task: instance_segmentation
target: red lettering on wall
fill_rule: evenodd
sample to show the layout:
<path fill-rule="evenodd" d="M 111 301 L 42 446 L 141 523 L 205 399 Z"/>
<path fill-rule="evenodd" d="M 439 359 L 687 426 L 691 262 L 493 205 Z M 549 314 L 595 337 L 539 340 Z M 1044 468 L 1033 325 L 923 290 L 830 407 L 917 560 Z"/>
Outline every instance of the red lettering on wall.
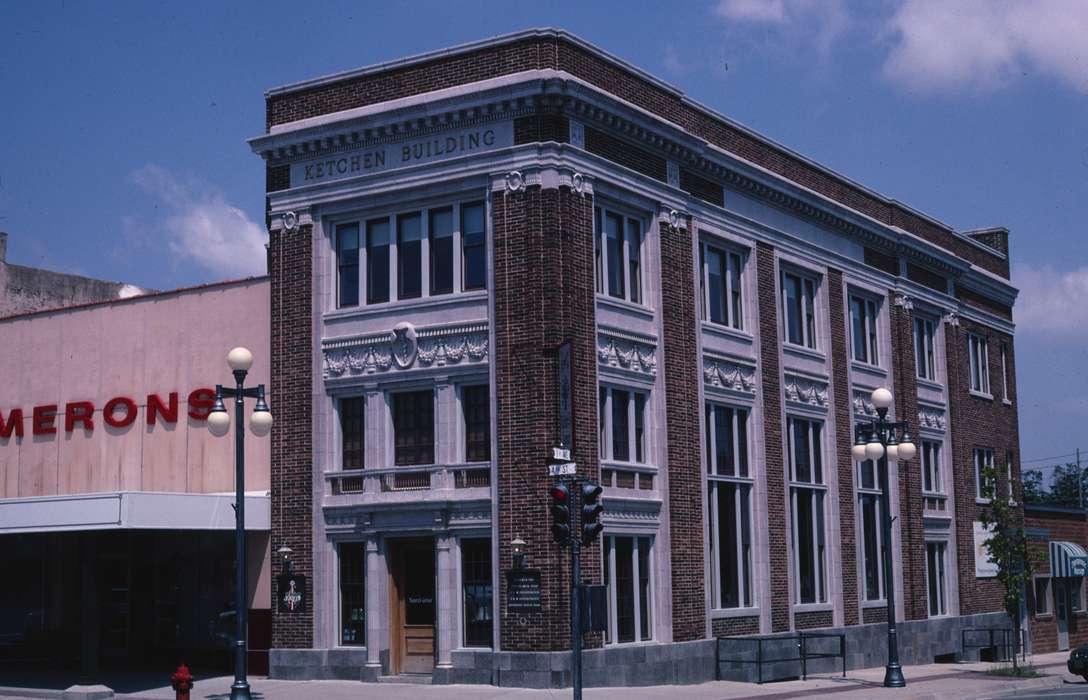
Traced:
<path fill-rule="evenodd" d="M 56 429 L 55 422 L 57 407 L 54 403 L 49 405 L 43 405 L 34 407 L 32 415 L 32 433 L 36 435 L 56 434 Z"/>
<path fill-rule="evenodd" d="M 215 395 L 214 390 L 207 388 L 201 388 L 193 391 L 189 394 L 188 401 L 189 408 L 188 415 L 195 420 L 206 420 L 211 408 L 214 404 L 214 399 Z"/>
<path fill-rule="evenodd" d="M 81 423 L 86 430 L 93 431 L 94 426 L 93 421 L 94 406 L 91 402 L 85 401 L 67 403 L 65 409 L 65 432 L 73 432 L 77 423 Z"/>
<path fill-rule="evenodd" d="M 133 399 L 126 397 L 116 397 L 107 402 L 103 410 L 103 419 L 110 427 L 121 428 L 126 427 L 132 424 L 136 420 L 138 409 L 136 404 Z M 124 406 L 125 413 L 121 418 L 115 415 L 117 408 Z"/>
<path fill-rule="evenodd" d="M 6 423 L 0 411 L 0 438 L 10 438 L 14 432 L 15 437 L 23 438 L 23 413 L 21 408 L 14 408 L 10 412 Z"/>
<path fill-rule="evenodd" d="M 168 407 L 164 405 L 160 397 L 156 394 L 149 394 L 147 397 L 147 412 L 146 421 L 148 425 L 154 425 L 156 421 L 156 416 L 161 416 L 163 420 L 173 423 L 177 422 L 178 414 L 178 392 L 171 392 L 169 395 L 169 402 Z"/>

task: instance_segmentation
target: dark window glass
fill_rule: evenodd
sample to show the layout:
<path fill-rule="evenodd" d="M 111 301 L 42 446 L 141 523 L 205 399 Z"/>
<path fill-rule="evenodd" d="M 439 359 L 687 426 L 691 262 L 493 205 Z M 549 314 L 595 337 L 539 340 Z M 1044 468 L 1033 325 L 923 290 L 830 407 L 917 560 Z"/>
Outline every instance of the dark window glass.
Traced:
<path fill-rule="evenodd" d="M 724 254 L 717 249 L 706 247 L 705 257 L 707 270 L 707 280 L 709 321 L 722 324 L 727 324 L 726 311 L 726 288 L 725 277 L 727 273 Z"/>
<path fill-rule="evenodd" d="M 340 639 L 341 645 L 366 645 L 365 563 L 365 543 L 359 542 L 339 544 L 339 558 L 341 635 Z"/>
<path fill-rule="evenodd" d="M 865 318 L 865 304 L 863 299 L 856 297 L 850 297 L 852 332 L 853 358 L 860 361 L 868 362 L 866 343 Z"/>
<path fill-rule="evenodd" d="M 796 487 L 794 499 L 795 506 L 794 515 L 796 519 L 795 532 L 795 549 L 797 556 L 799 595 L 799 602 L 803 604 L 822 602 L 826 601 L 825 549 L 823 499 L 824 493 L 819 490 Z"/>
<path fill-rule="evenodd" d="M 422 236 L 421 215 L 417 213 L 398 215 L 397 223 L 398 295 L 398 299 L 418 298 L 422 292 L 421 258 L 422 252 Z"/>
<path fill-rule="evenodd" d="M 389 245 L 390 241 L 389 222 L 387 218 L 367 221 L 367 304 L 381 303 L 389 301 Z"/>
<path fill-rule="evenodd" d="M 422 391 L 398 393 L 393 395 L 395 446 L 395 465 L 434 464 L 434 408 L 433 391 Z"/>
<path fill-rule="evenodd" d="M 435 621 L 435 595 L 436 591 L 435 574 L 435 557 L 433 548 L 421 549 L 414 548 L 403 553 L 406 559 L 403 565 L 406 574 L 404 585 L 404 625 L 434 626 Z"/>
<path fill-rule="evenodd" d="M 474 203 L 461 206 L 462 247 L 463 261 L 463 276 L 462 285 L 464 290 L 486 289 L 486 238 L 485 211 L 483 203 Z"/>
<path fill-rule="evenodd" d="M 450 293 L 453 289 L 453 213 L 451 207 L 437 210 L 432 210 L 429 215 L 430 285 L 430 293 L 433 295 Z"/>
<path fill-rule="evenodd" d="M 623 217 L 606 212 L 605 219 L 605 231 L 607 250 L 608 284 L 608 292 L 610 296 L 621 298 L 625 297 L 623 250 Z"/>
<path fill-rule="evenodd" d="M 490 413 L 489 387 L 485 385 L 465 386 L 462 390 L 462 403 L 465 423 L 466 451 L 465 459 L 469 462 L 486 461 L 490 460 Z"/>
<path fill-rule="evenodd" d="M 859 463 L 860 477 L 860 487 L 864 489 L 877 489 L 875 462 L 872 460 L 866 460 Z"/>
<path fill-rule="evenodd" d="M 738 485 L 730 482 L 711 482 L 717 494 L 718 518 L 718 540 L 720 544 L 719 561 L 719 579 L 721 583 L 721 608 L 740 608 L 740 585 L 738 565 L 738 541 L 736 529 L 737 515 L 736 505 Z"/>
<path fill-rule="evenodd" d="M 879 524 L 878 515 L 879 511 L 878 496 L 871 494 L 860 494 L 861 503 L 863 536 L 865 600 L 877 600 L 882 598 L 880 587 L 880 575 L 879 568 L 882 564 L 878 550 L 878 530 Z"/>
<path fill-rule="evenodd" d="M 731 261 L 730 269 L 732 302 L 732 311 L 731 324 L 734 328 L 741 329 L 743 325 L 742 321 L 743 317 L 742 310 L 742 290 L 740 276 L 742 262 L 741 255 L 734 253 L 730 253 L 729 257 Z"/>
<path fill-rule="evenodd" d="M 467 539 L 461 541 L 462 573 L 464 613 L 464 646 L 469 647 L 491 647 L 493 642 L 493 591 L 491 573 L 491 539 Z"/>
<path fill-rule="evenodd" d="M 348 307 L 358 305 L 359 297 L 359 227 L 357 223 L 337 226 L 338 307 Z"/>
<path fill-rule="evenodd" d="M 641 231 L 640 223 L 634 219 L 627 219 L 627 236 L 628 254 L 629 274 L 630 302 L 641 303 L 641 275 L 640 271 Z"/>
<path fill-rule="evenodd" d="M 633 538 L 625 537 L 614 538 L 616 571 L 616 594 L 617 614 L 616 618 L 617 638 L 619 642 L 635 642 L 634 597 L 634 576 L 632 554 L 633 546 Z"/>
<path fill-rule="evenodd" d="M 342 469 L 360 469 L 364 467 L 364 400 L 361 396 L 341 399 L 340 404 L 340 419 L 342 438 Z"/>
<path fill-rule="evenodd" d="M 599 387 L 599 404 L 598 408 L 599 428 L 599 448 L 602 458 L 607 458 L 608 453 L 607 446 L 607 425 L 606 420 L 607 400 L 608 390 L 604 387 Z"/>
<path fill-rule="evenodd" d="M 640 608 L 640 640 L 648 640 L 652 638 L 651 621 L 650 568 L 649 558 L 650 554 L 650 542 L 648 538 L 641 537 L 636 539 L 638 544 L 638 584 Z"/>
<path fill-rule="evenodd" d="M 625 391 L 612 389 L 612 459 L 619 461 L 630 461 L 628 411 L 629 393 Z"/>
<path fill-rule="evenodd" d="M 601 219 L 602 215 L 600 208 L 594 208 L 594 248 L 595 266 L 596 274 L 595 278 L 596 286 L 596 292 L 601 294 L 603 285 L 603 261 L 601 244 L 602 228 L 602 223 Z"/>
<path fill-rule="evenodd" d="M 815 294 L 813 281 L 805 278 L 804 283 L 805 297 L 804 302 L 805 316 L 805 320 L 807 335 L 805 339 L 805 345 L 811 348 L 815 348 L 815 329 L 814 306 Z"/>
<path fill-rule="evenodd" d="M 718 475 L 736 476 L 735 462 L 734 458 L 735 450 L 733 431 L 733 409 L 722 406 L 715 406 L 715 433 L 717 441 L 717 457 Z"/>
<path fill-rule="evenodd" d="M 635 461 L 641 463 L 645 463 L 645 450 L 644 441 L 645 437 L 644 420 L 646 396 L 644 394 L 634 393 L 635 407 L 635 446 L 636 452 Z"/>
<path fill-rule="evenodd" d="M 801 278 L 791 275 L 784 275 L 783 282 L 785 289 L 787 334 L 788 342 L 795 344 L 803 344 L 802 318 L 803 304 L 801 296 Z"/>

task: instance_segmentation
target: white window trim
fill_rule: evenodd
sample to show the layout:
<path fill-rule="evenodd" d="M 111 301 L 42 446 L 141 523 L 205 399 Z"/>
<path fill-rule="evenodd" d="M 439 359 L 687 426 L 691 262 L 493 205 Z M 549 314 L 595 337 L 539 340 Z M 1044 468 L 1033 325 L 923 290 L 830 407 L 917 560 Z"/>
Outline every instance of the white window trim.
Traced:
<path fill-rule="evenodd" d="M 645 243 L 650 227 L 647 222 L 651 219 L 644 214 L 609 202 L 597 202 L 594 208 L 600 211 L 600 230 L 594 232 L 595 240 L 594 255 L 599 249 L 601 260 L 599 287 L 595 295 L 615 301 L 620 301 L 642 308 L 650 307 L 647 298 L 645 281 L 646 253 Z M 621 257 L 622 276 L 624 281 L 624 294 L 620 298 L 609 294 L 608 284 L 609 266 L 605 220 L 609 213 L 621 217 L 623 227 L 620 232 L 622 236 Z M 631 301 L 630 247 L 627 235 L 627 220 L 635 220 L 640 228 L 639 275 L 639 301 Z M 596 226 L 597 217 L 595 212 L 592 223 Z"/>
<path fill-rule="evenodd" d="M 746 271 L 749 254 L 747 250 L 720 240 L 704 240 L 700 240 L 700 258 L 702 289 L 701 299 L 702 303 L 702 320 L 717 327 L 747 333 L 748 323 L 746 308 Z M 725 256 L 726 264 L 725 290 L 727 323 L 713 321 L 710 317 L 709 278 L 710 267 L 706 260 L 707 248 L 713 248 Z M 734 317 L 732 306 L 732 299 L 734 291 L 732 270 L 733 266 L 733 256 L 736 256 L 739 267 L 736 272 L 740 296 L 739 315 Z"/>
<path fill-rule="evenodd" d="M 734 463 L 744 458 L 748 476 L 732 476 L 718 473 L 717 454 L 717 426 L 714 420 L 707 421 L 710 449 L 707 457 L 711 470 L 707 475 L 708 485 L 707 489 L 712 542 L 711 573 L 712 591 L 711 610 L 716 611 L 755 611 L 759 609 L 755 593 L 755 568 L 754 564 L 755 536 L 752 519 L 754 512 L 755 479 L 752 475 L 750 422 L 752 410 L 748 407 L 707 400 L 705 406 L 712 409 L 719 406 L 732 409 L 734 413 L 732 425 L 733 431 Z M 739 577 L 738 588 L 741 592 L 740 600 L 751 604 L 734 607 L 723 607 L 721 603 L 721 591 L 724 583 L 719 580 L 721 570 L 720 566 L 721 548 L 719 528 L 718 498 L 712 495 L 712 484 L 728 483 L 747 488 L 750 548 L 749 555 L 746 559 L 738 546 L 737 562 Z M 739 422 L 736 411 L 743 411 L 748 415 L 745 422 L 747 450 L 742 454 L 739 448 Z M 741 489 L 735 491 L 736 505 L 735 533 L 739 544 L 742 530 Z M 746 579 L 748 584 L 746 589 L 742 584 Z"/>
<path fill-rule="evenodd" d="M 939 326 L 937 320 L 925 315 L 915 315 L 914 320 L 914 327 L 913 332 L 915 344 L 916 364 L 916 377 L 921 380 L 936 383 L 940 381 L 938 374 L 939 366 L 937 359 L 937 335 Z M 917 357 L 918 324 L 921 324 L 925 332 L 922 337 L 922 342 L 925 358 Z M 924 365 L 929 375 L 923 377 L 921 370 Z"/>
<path fill-rule="evenodd" d="M 880 332 L 882 305 L 879 299 L 851 288 L 847 296 L 848 316 L 850 320 L 850 352 L 851 360 L 872 367 L 881 367 L 881 358 L 883 354 L 881 351 Z M 854 338 L 853 303 L 854 299 L 861 301 L 863 305 L 864 345 L 867 357 L 863 359 L 855 356 L 856 339 Z"/>
<path fill-rule="evenodd" d="M 875 486 L 871 488 L 861 486 L 860 472 L 863 462 L 855 462 L 855 468 L 858 474 L 856 493 L 856 499 L 858 504 L 859 546 L 859 596 L 863 604 L 874 607 L 887 606 L 887 593 L 882 555 L 884 545 L 883 538 L 883 501 L 881 497 L 880 476 L 877 472 L 878 462 L 873 462 Z M 867 555 L 865 547 L 865 536 L 864 515 L 861 509 L 861 501 L 863 496 L 874 496 L 876 504 L 875 512 L 876 518 L 875 538 L 876 542 L 878 597 L 873 599 L 866 598 L 867 593 L 865 589 L 864 574 L 867 563 Z"/>
<path fill-rule="evenodd" d="M 604 410 L 604 434 L 603 444 L 599 446 L 601 454 L 601 461 L 624 465 L 640 465 L 649 466 L 653 463 L 646 461 L 650 456 L 650 429 L 646 414 L 650 409 L 650 392 L 644 389 L 603 382 L 598 387 L 606 391 L 606 398 Z M 627 409 L 628 437 L 628 452 L 630 459 L 625 461 L 616 459 L 613 453 L 613 413 L 612 408 L 613 394 L 615 390 L 627 392 L 631 396 Z M 640 394 L 644 397 L 643 412 L 643 462 L 637 461 L 637 427 L 636 394 Z"/>
<path fill-rule="evenodd" d="M 822 342 L 820 330 L 820 317 L 818 311 L 820 302 L 821 284 L 821 276 L 814 272 L 791 266 L 781 266 L 779 273 L 779 301 L 781 308 L 782 325 L 781 329 L 783 345 L 793 348 L 798 348 L 813 352 L 821 352 Z M 802 341 L 799 345 L 789 340 L 788 326 L 789 327 L 787 295 L 785 282 L 787 276 L 795 277 L 801 280 L 801 327 Z M 806 297 L 804 284 L 806 280 L 812 283 L 813 291 L 811 301 Z M 807 311 L 811 311 L 813 320 L 812 337 L 808 337 Z"/>
<path fill-rule="evenodd" d="M 919 461 L 922 472 L 922 495 L 947 497 L 948 493 L 945 487 L 945 470 L 943 466 L 943 442 L 939 440 L 932 440 L 924 437 L 920 439 L 921 452 Z M 932 478 L 934 489 L 929 491 L 925 490 L 926 474 L 930 466 L 934 466 L 936 473 L 936 478 Z M 926 455 L 934 451 L 936 464 L 927 464 Z M 932 446 L 933 450 L 927 449 Z"/>
<path fill-rule="evenodd" d="M 1008 387 L 1008 383 L 1007 344 L 1002 343 L 1000 349 L 1001 374 L 1002 378 L 1002 399 L 1005 404 L 1011 404 L 1012 402 L 1009 396 Z"/>
<path fill-rule="evenodd" d="M 628 646 L 638 644 L 646 644 L 656 640 L 655 627 L 656 623 L 654 566 L 656 546 L 654 535 L 631 533 L 633 534 L 607 533 L 603 537 L 613 540 L 609 547 L 602 546 L 602 550 L 606 550 L 609 557 L 608 567 L 609 573 L 608 589 L 609 601 L 608 612 L 609 640 L 605 646 Z M 618 600 L 616 578 L 616 538 L 627 538 L 633 540 L 632 555 L 632 580 L 634 588 L 633 602 L 634 606 L 634 639 L 630 642 L 618 642 Z M 648 620 L 650 629 L 648 639 L 642 639 L 641 618 L 641 602 L 638 588 L 640 577 L 638 557 L 639 552 L 638 541 L 643 538 L 649 540 L 649 552 L 647 557 L 650 569 L 648 579 L 649 590 L 647 604 L 649 609 Z"/>
<path fill-rule="evenodd" d="M 969 360 L 969 377 L 971 394 L 992 400 L 993 396 L 990 390 L 990 383 L 988 363 L 988 340 L 984 337 L 970 332 L 967 337 Z M 979 379 L 979 383 L 976 389 L 975 381 L 976 369 Z"/>
<path fill-rule="evenodd" d="M 951 616 L 949 600 L 948 554 L 949 550 L 948 541 L 944 540 L 925 540 L 926 551 L 925 562 L 927 616 L 931 619 Z M 942 551 L 940 556 L 941 576 L 937 587 L 940 606 L 944 610 L 934 615 L 930 613 L 932 602 L 930 596 L 929 575 L 930 577 L 929 550 L 929 545 L 936 545 L 941 547 Z"/>
<path fill-rule="evenodd" d="M 823 456 L 815 447 L 812 431 L 810 429 L 808 449 L 811 460 L 819 459 L 822 482 L 804 482 L 796 480 L 796 460 L 793 452 L 794 438 L 794 422 L 799 419 L 820 426 L 821 438 L 823 435 L 824 421 L 804 416 L 787 415 L 788 463 L 788 481 L 791 525 L 792 533 L 791 543 L 794 591 L 792 603 L 795 607 L 808 606 L 826 606 L 832 603 L 827 589 L 830 588 L 828 546 L 821 554 L 819 546 L 820 533 L 818 527 L 812 527 L 813 548 L 818 558 L 817 564 L 823 575 L 815 575 L 816 599 L 813 603 L 804 603 L 799 600 L 801 591 L 801 577 L 799 555 L 796 544 L 799 540 L 799 522 L 797 516 L 797 489 L 805 489 L 822 492 L 824 521 L 823 525 L 825 545 L 829 540 L 828 532 L 829 514 L 829 495 L 830 489 L 827 481 Z M 809 466 L 814 472 L 814 464 Z"/>
<path fill-rule="evenodd" d="M 973 464 L 975 487 L 976 485 L 975 497 L 976 503 L 990 503 L 992 499 L 983 496 L 982 468 L 986 467 L 993 469 L 994 465 L 993 461 L 994 457 L 992 448 L 974 448 L 973 453 Z M 981 465 L 979 460 L 982 457 Z"/>

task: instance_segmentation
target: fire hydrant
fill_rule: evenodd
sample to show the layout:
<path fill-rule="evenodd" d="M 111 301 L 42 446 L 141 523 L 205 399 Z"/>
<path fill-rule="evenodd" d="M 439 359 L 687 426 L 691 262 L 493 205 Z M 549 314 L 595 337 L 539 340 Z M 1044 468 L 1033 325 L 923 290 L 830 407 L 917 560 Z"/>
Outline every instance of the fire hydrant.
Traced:
<path fill-rule="evenodd" d="M 171 677 L 171 684 L 176 693 L 176 700 L 189 700 L 190 696 L 190 692 L 193 687 L 193 677 L 187 665 L 181 664 Z"/>

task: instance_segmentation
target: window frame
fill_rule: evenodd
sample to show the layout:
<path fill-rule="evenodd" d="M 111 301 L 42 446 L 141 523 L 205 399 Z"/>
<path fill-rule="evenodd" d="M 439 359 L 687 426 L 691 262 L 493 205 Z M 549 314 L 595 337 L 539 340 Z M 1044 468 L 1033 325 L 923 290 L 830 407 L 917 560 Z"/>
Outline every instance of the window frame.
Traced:
<path fill-rule="evenodd" d="M 466 536 L 458 539 L 458 566 L 460 597 L 460 619 L 461 625 L 460 648 L 467 649 L 493 649 L 494 641 L 495 609 L 496 587 L 492 575 L 494 561 L 494 551 L 491 537 L 486 535 Z M 469 644 L 469 631 L 468 612 L 467 608 L 468 598 L 466 581 L 467 571 L 465 555 L 466 549 L 466 543 L 487 543 L 483 547 L 488 551 L 488 565 L 486 569 L 486 577 L 480 581 L 486 580 L 486 585 L 490 587 L 490 618 L 488 622 L 491 630 L 487 645 Z M 482 585 L 478 583 L 473 585 Z"/>
<path fill-rule="evenodd" d="M 928 618 L 946 617 L 950 615 L 949 602 L 948 571 L 949 567 L 948 557 L 949 547 L 947 541 L 939 540 L 926 540 L 925 545 L 925 564 L 927 611 Z M 932 584 L 931 577 L 934 573 L 931 568 L 931 562 L 930 547 L 940 548 L 938 578 L 935 588 Z M 931 587 L 936 590 L 938 600 L 936 601 L 938 609 L 937 613 L 933 613 L 934 601 L 931 594 Z"/>
<path fill-rule="evenodd" d="M 988 338 L 975 333 L 968 333 L 967 338 L 969 362 L 968 366 L 970 390 L 972 394 L 992 399 L 989 373 L 988 352 Z"/>
<path fill-rule="evenodd" d="M 645 290 L 644 248 L 650 228 L 651 218 L 643 213 L 608 202 L 595 204 L 593 217 L 594 237 L 594 255 L 596 280 L 595 287 L 597 295 L 644 307 L 649 306 Z M 618 280 L 619 294 L 615 293 L 610 285 L 611 264 L 606 223 L 610 217 L 618 218 L 620 223 L 618 235 L 621 239 L 618 254 L 618 262 L 621 269 Z M 637 227 L 637 255 L 632 255 L 630 226 L 633 222 Z"/>
<path fill-rule="evenodd" d="M 337 398 L 336 403 L 337 424 L 339 431 L 339 466 L 341 471 L 353 471 L 365 469 L 367 465 L 366 450 L 367 404 L 365 395 L 346 395 Z M 359 439 L 359 466 L 347 466 L 347 448 L 348 434 L 345 428 L 345 423 L 347 419 L 346 402 L 358 403 L 359 409 L 358 419 L 360 424 Z"/>
<path fill-rule="evenodd" d="M 490 463 L 492 455 L 491 445 L 492 441 L 491 420 L 491 388 L 488 382 L 467 382 L 460 385 L 458 391 L 462 434 L 463 438 L 462 443 L 461 457 L 465 463 Z M 486 410 L 486 423 L 485 427 L 486 439 L 486 457 L 475 459 L 470 455 L 470 429 L 468 412 L 469 408 L 467 393 L 480 390 L 484 390 L 485 398 L 483 405 Z"/>
<path fill-rule="evenodd" d="M 1042 576 L 1038 575 L 1033 578 L 1033 600 L 1035 608 L 1034 614 L 1038 617 L 1053 615 L 1054 606 L 1052 597 L 1053 593 L 1052 577 L 1048 575 Z M 1044 595 L 1040 598 L 1039 593 L 1039 585 L 1041 582 L 1045 586 Z M 1045 604 L 1044 609 L 1040 610 L 1038 605 L 1041 599 Z"/>
<path fill-rule="evenodd" d="M 792 533 L 791 544 L 794 588 L 793 605 L 822 605 L 830 603 L 829 552 L 831 539 L 828 532 L 830 487 L 824 466 L 823 451 L 825 447 L 823 436 L 824 421 L 812 417 L 787 414 L 787 460 L 791 529 Z M 801 491 L 811 493 L 812 504 L 810 528 L 812 543 L 814 600 L 802 600 L 802 566 L 800 550 L 801 523 L 798 515 Z M 810 480 L 805 481 L 798 479 L 798 464 L 795 452 L 797 425 L 800 421 L 810 424 L 807 442 Z M 820 480 L 813 479 L 818 475 Z"/>
<path fill-rule="evenodd" d="M 943 447 L 943 441 L 924 438 L 920 438 L 920 462 L 922 482 L 922 495 L 947 496 L 944 481 L 945 472 L 942 461 Z M 927 491 L 926 486 L 927 478 L 934 488 Z M 935 464 L 931 459 L 930 455 L 935 455 Z"/>
<path fill-rule="evenodd" d="M 602 576 L 607 589 L 607 625 L 604 642 L 606 647 L 636 644 L 652 642 L 656 639 L 655 592 L 655 538 L 652 534 L 638 533 L 606 533 L 602 538 Z M 633 639 L 629 641 L 618 641 L 618 618 L 619 618 L 616 556 L 617 548 L 615 542 L 619 539 L 632 540 L 631 552 L 632 558 L 631 564 L 633 635 Z M 648 551 L 646 559 L 648 569 L 646 579 L 648 588 L 645 607 L 643 605 L 640 587 L 643 581 L 640 559 L 640 544 L 643 540 L 647 543 Z M 648 630 L 643 629 L 643 617 L 646 618 Z"/>
<path fill-rule="evenodd" d="M 390 416 L 392 425 L 391 435 L 393 443 L 393 467 L 409 467 L 432 466 L 437 463 L 437 441 L 436 437 L 437 427 L 435 419 L 438 412 L 435 405 L 437 401 L 437 393 L 434 387 L 420 388 L 422 387 L 410 388 L 406 387 L 388 391 L 389 398 Z M 431 398 L 430 404 L 431 408 L 430 421 L 431 425 L 430 453 L 431 461 L 402 462 L 398 456 L 398 445 L 397 441 L 398 427 L 397 423 L 398 411 L 397 401 L 398 397 L 413 394 L 419 395 L 429 394 Z M 415 427 L 416 431 L 422 434 L 423 430 L 421 427 Z M 414 450 L 419 451 L 422 447 L 416 446 Z"/>
<path fill-rule="evenodd" d="M 976 503 L 990 503 L 993 498 L 985 496 L 985 491 L 984 487 L 988 486 L 991 490 L 996 489 L 996 484 L 983 484 L 982 471 L 984 467 L 994 468 L 994 452 L 993 448 L 979 447 L 973 448 L 973 473 L 976 489 Z"/>
<path fill-rule="evenodd" d="M 819 352 L 822 344 L 819 331 L 820 323 L 818 310 L 820 299 L 821 274 L 791 266 L 782 266 L 779 275 L 779 299 L 782 321 L 782 343 L 786 346 L 806 349 Z M 798 289 L 800 342 L 796 342 L 790 339 L 791 313 L 787 290 L 787 278 L 796 278 L 798 282 Z"/>
<path fill-rule="evenodd" d="M 598 410 L 599 448 L 602 462 L 648 466 L 653 464 L 649 459 L 651 452 L 651 440 L 647 424 L 646 415 L 650 405 L 650 391 L 643 388 L 600 381 L 598 393 Z M 615 456 L 614 392 L 622 392 L 628 395 L 626 416 L 627 448 L 628 459 L 621 459 Z M 638 398 L 642 398 L 642 409 L 640 414 L 638 403 Z M 602 391 L 606 394 L 602 402 Z M 642 460 L 637 459 L 641 452 Z M 642 422 L 640 427 L 639 422 L 640 415 Z"/>
<path fill-rule="evenodd" d="M 847 295 L 850 324 L 850 344 L 851 360 L 873 367 L 880 367 L 880 318 L 883 305 L 879 299 L 852 289 Z M 862 309 L 861 323 L 863 330 L 862 346 L 865 353 L 864 357 L 857 357 L 858 340 L 855 336 L 855 302 L 860 302 Z"/>
<path fill-rule="evenodd" d="M 745 293 L 746 269 L 750 251 L 719 239 L 711 240 L 703 238 L 700 242 L 700 283 L 701 319 L 716 326 L 746 332 Z M 725 320 L 715 320 L 711 314 L 709 250 L 721 255 L 725 264 L 724 277 L 722 281 L 722 307 Z"/>
<path fill-rule="evenodd" d="M 337 634 L 338 646 L 347 647 L 367 647 L 367 628 L 369 613 L 367 606 L 366 586 L 367 572 L 367 542 L 363 540 L 348 540 L 336 543 L 337 617 L 339 630 Z M 361 548 L 361 576 L 359 581 L 351 581 L 350 585 L 359 587 L 361 591 L 363 618 L 361 622 L 362 640 L 345 640 L 346 622 L 359 622 L 345 619 L 344 563 L 343 550 L 346 546 L 357 547 Z"/>
<path fill-rule="evenodd" d="M 937 335 L 939 326 L 937 320 L 925 315 L 916 314 L 914 318 L 913 331 L 915 347 L 916 371 L 916 378 L 932 382 L 939 382 L 937 355 Z M 921 347 L 918 345 L 921 340 Z"/>
<path fill-rule="evenodd" d="M 755 478 L 751 471 L 751 444 L 750 429 L 751 410 L 747 407 L 707 400 L 704 409 L 705 421 L 708 536 L 711 562 L 711 607 L 715 610 L 757 609 L 754 591 L 755 570 L 754 563 L 756 539 L 753 523 L 753 497 L 755 489 Z M 736 551 L 736 580 L 733 584 L 737 594 L 737 605 L 725 605 L 723 601 L 727 583 L 722 576 L 722 557 L 720 495 L 722 489 L 732 490 L 734 517 L 731 547 Z M 733 411 L 730 418 L 734 469 L 732 474 L 723 471 L 718 459 L 717 421 L 715 415 L 718 409 Z"/>
<path fill-rule="evenodd" d="M 1009 385 L 1008 362 L 1007 358 L 1008 344 L 1002 341 L 1000 348 L 1001 377 L 1002 379 L 1002 399 L 1004 403 L 1011 404 L 1012 402 L 1010 398 L 1008 389 Z"/>
<path fill-rule="evenodd" d="M 854 461 L 857 476 L 855 492 L 857 497 L 860 555 L 858 560 L 861 567 L 860 571 L 859 590 L 863 603 L 871 604 L 888 601 L 883 560 L 885 553 L 885 546 L 883 528 L 883 507 L 882 496 L 885 485 L 882 473 L 876 460 Z M 867 578 L 870 565 L 875 565 L 876 591 L 875 597 L 870 597 Z M 868 532 L 865 514 L 865 503 L 872 503 L 873 519 L 873 533 Z M 863 474 L 867 464 L 871 465 L 873 477 L 871 486 L 866 486 Z M 875 563 L 871 561 L 868 545 L 873 537 Z"/>
<path fill-rule="evenodd" d="M 354 308 L 359 306 L 361 301 L 362 261 L 362 229 L 360 221 L 336 223 L 333 227 L 335 270 L 335 308 Z M 354 301 L 349 303 L 344 301 L 345 268 L 354 269 L 352 285 L 354 289 Z M 351 248 L 345 248 L 342 243 L 341 235 L 354 229 L 355 245 Z M 354 262 L 344 262 L 342 255 L 349 252 L 354 252 Z"/>

